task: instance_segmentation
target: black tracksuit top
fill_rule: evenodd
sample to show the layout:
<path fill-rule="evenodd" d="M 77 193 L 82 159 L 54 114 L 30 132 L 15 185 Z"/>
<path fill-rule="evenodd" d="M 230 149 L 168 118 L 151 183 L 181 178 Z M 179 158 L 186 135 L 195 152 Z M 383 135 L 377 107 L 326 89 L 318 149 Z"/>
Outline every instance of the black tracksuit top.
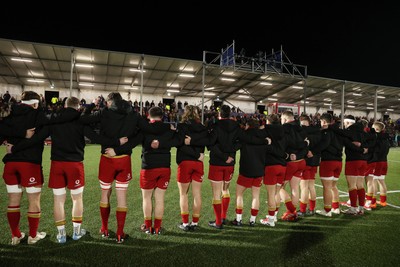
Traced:
<path fill-rule="evenodd" d="M 15 153 L 36 144 L 43 144 L 43 141 L 49 136 L 51 136 L 52 145 L 51 146 L 51 160 L 57 161 L 80 162 L 84 160 L 85 136 L 93 142 L 103 144 L 108 147 L 117 146 L 119 145 L 119 138 L 108 139 L 96 134 L 90 127 L 83 124 L 79 121 L 80 112 L 72 108 L 64 108 L 58 114 L 70 117 L 77 117 L 77 119 L 67 122 L 45 126 L 30 139 L 24 140 L 17 145 L 13 147 L 12 152 Z"/>
<path fill-rule="evenodd" d="M 193 120 L 188 121 L 177 124 L 177 131 L 182 139 L 187 135 L 195 139 L 200 138 L 206 138 L 208 134 L 208 129 L 200 122 Z M 176 163 L 179 165 L 181 162 L 186 160 L 193 161 L 197 161 L 200 156 L 200 153 L 204 153 L 205 149 L 205 145 L 197 145 L 196 143 L 192 143 L 189 145 L 185 145 L 182 141 L 182 144 L 177 147 Z"/>
<path fill-rule="evenodd" d="M 47 116 L 45 114 L 41 109 L 35 109 L 28 105 L 22 104 L 13 105 L 11 115 L 4 120 L 5 125 L 6 124 L 17 132 L 21 131 L 25 131 L 34 127 L 36 132 L 38 132 L 46 125 L 57 123 L 61 123 L 66 121 L 70 121 L 79 117 L 79 114 L 60 114 L 54 113 Z M 42 163 L 43 142 L 41 142 L 14 153 L 6 154 L 3 159 L 3 163 L 10 162 L 28 162 L 38 164 Z M 16 146 L 26 138 L 11 136 L 7 138 L 7 142 Z"/>

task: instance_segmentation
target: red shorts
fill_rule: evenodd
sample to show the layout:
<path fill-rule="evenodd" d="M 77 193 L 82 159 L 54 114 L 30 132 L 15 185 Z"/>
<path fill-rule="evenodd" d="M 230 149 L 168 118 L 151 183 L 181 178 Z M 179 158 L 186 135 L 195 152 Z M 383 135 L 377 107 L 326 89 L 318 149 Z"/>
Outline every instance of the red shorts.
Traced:
<path fill-rule="evenodd" d="M 131 157 L 127 155 L 112 158 L 102 155 L 100 159 L 99 170 L 99 174 L 98 176 L 99 180 L 105 183 L 111 183 L 115 180 L 122 182 L 127 182 L 132 179 L 131 162 Z"/>
<path fill-rule="evenodd" d="M 327 178 L 334 177 L 338 179 L 339 178 L 342 171 L 342 161 L 322 161 L 320 162 L 319 171 L 319 176 L 322 178 Z"/>
<path fill-rule="evenodd" d="M 49 182 L 49 188 L 54 188 L 54 189 L 66 187 L 71 190 L 79 188 L 85 185 L 84 174 L 84 166 L 82 162 L 76 162 L 56 161 L 52 161 L 51 164 Z"/>
<path fill-rule="evenodd" d="M 183 161 L 178 165 L 177 174 L 177 182 L 184 183 L 189 183 L 193 180 L 201 183 L 203 181 L 204 171 L 204 166 L 203 162 L 199 161 L 192 161 L 186 160 L 188 161 Z"/>
<path fill-rule="evenodd" d="M 377 176 L 382 176 L 387 174 L 388 169 L 388 165 L 387 161 L 382 161 L 384 162 L 376 162 L 375 172 L 374 175 Z"/>
<path fill-rule="evenodd" d="M 345 168 L 345 175 L 348 176 L 365 176 L 365 175 L 367 168 L 367 161 L 363 160 L 357 160 L 353 161 L 346 161 Z"/>
<path fill-rule="evenodd" d="M 306 167 L 303 173 L 302 180 L 315 180 L 315 178 L 318 168 L 318 166 L 306 166 Z"/>
<path fill-rule="evenodd" d="M 303 172 L 306 166 L 306 162 L 303 158 L 302 160 L 294 161 L 287 162 L 285 178 L 284 180 L 286 181 L 290 181 L 294 176 L 297 177 L 301 178 L 303 174 Z"/>
<path fill-rule="evenodd" d="M 42 167 L 40 164 L 36 164 L 27 162 L 6 162 L 4 168 L 3 177 L 6 184 L 9 185 L 20 185 L 24 187 L 37 187 L 43 185 L 43 176 Z"/>
<path fill-rule="evenodd" d="M 208 179 L 214 181 L 224 181 L 229 182 L 232 178 L 234 171 L 234 166 L 223 166 L 209 165 L 209 168 Z"/>
<path fill-rule="evenodd" d="M 286 172 L 286 166 L 278 165 L 273 165 L 271 166 L 266 166 L 264 169 L 264 182 L 263 180 L 264 185 L 275 185 L 277 184 L 282 185 L 283 183 Z"/>
<path fill-rule="evenodd" d="M 166 190 L 168 186 L 170 180 L 171 170 L 170 168 L 155 168 L 151 169 L 142 169 L 140 173 L 140 188 L 143 189 L 153 189 L 158 188 Z"/>
<path fill-rule="evenodd" d="M 262 181 L 263 177 L 257 177 L 253 178 L 244 176 L 240 174 L 239 174 L 237 182 L 237 184 L 242 186 L 246 188 L 257 187 L 261 187 L 262 183 Z"/>
<path fill-rule="evenodd" d="M 375 172 L 376 164 L 376 162 L 372 162 L 374 163 L 367 163 L 367 169 L 365 175 L 366 176 L 373 176 Z"/>

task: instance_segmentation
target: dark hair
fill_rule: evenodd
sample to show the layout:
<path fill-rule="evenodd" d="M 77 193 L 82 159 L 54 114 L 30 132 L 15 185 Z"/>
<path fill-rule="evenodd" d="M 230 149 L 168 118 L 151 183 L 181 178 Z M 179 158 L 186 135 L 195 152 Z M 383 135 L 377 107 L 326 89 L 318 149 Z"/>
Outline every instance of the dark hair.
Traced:
<path fill-rule="evenodd" d="M 355 120 L 355 117 L 352 115 L 347 115 L 346 114 L 345 119 L 348 119 Z"/>
<path fill-rule="evenodd" d="M 149 113 L 150 117 L 155 118 L 155 117 L 159 117 L 162 118 L 163 116 L 163 111 L 160 107 L 156 106 L 149 108 Z"/>
<path fill-rule="evenodd" d="M 279 124 L 280 120 L 279 116 L 276 114 L 271 114 L 267 116 L 266 119 L 268 121 L 272 124 Z"/>
<path fill-rule="evenodd" d="M 320 116 L 320 120 L 324 120 L 329 123 L 331 123 L 333 118 L 331 114 L 329 113 L 324 113 Z"/>
<path fill-rule="evenodd" d="M 116 92 L 113 92 L 108 94 L 106 102 L 107 101 L 118 101 L 122 100 L 122 95 L 121 97 L 120 93 Z"/>
<path fill-rule="evenodd" d="M 229 106 L 227 105 L 222 105 L 220 108 L 220 114 L 221 118 L 229 118 L 230 116 L 231 110 Z"/>
<path fill-rule="evenodd" d="M 39 100 L 40 103 L 40 97 L 36 92 L 32 91 L 24 91 L 21 96 L 21 100 L 35 100 L 33 99 Z"/>
<path fill-rule="evenodd" d="M 251 119 L 246 123 L 248 124 L 250 128 L 259 128 L 260 124 L 258 119 L 253 118 Z"/>
<path fill-rule="evenodd" d="M 301 115 L 300 117 L 300 121 L 309 121 L 307 122 L 311 123 L 311 120 L 309 116 L 307 115 Z"/>

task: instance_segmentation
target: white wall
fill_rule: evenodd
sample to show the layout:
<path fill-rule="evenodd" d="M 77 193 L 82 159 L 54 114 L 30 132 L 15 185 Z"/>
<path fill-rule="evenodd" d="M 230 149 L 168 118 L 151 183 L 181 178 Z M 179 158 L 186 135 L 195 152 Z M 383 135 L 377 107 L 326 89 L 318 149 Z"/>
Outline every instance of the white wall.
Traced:
<path fill-rule="evenodd" d="M 0 85 L 0 95 L 3 95 L 7 90 L 10 94 L 10 95 L 18 100 L 20 99 L 20 96 L 22 92 L 22 90 L 21 86 L 17 85 L 1 84 Z"/>

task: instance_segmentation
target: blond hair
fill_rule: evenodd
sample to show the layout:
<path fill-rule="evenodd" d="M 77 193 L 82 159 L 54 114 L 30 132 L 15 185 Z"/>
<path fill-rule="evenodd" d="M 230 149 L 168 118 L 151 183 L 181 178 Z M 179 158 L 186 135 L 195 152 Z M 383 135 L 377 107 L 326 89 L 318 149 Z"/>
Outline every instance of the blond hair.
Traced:
<path fill-rule="evenodd" d="M 181 122 L 185 122 L 191 120 L 200 121 L 200 118 L 197 107 L 192 105 L 186 105 L 184 110 L 184 114 L 182 116 Z"/>
<path fill-rule="evenodd" d="M 385 128 L 385 124 L 381 122 L 377 121 L 373 123 L 373 127 L 376 128 L 374 127 L 378 128 L 376 130 L 376 132 L 380 132 L 384 130 Z"/>
<path fill-rule="evenodd" d="M 72 108 L 77 109 L 79 108 L 80 100 L 78 98 L 74 97 L 69 97 L 68 99 L 67 97 L 66 103 L 66 107 L 68 107 Z"/>

